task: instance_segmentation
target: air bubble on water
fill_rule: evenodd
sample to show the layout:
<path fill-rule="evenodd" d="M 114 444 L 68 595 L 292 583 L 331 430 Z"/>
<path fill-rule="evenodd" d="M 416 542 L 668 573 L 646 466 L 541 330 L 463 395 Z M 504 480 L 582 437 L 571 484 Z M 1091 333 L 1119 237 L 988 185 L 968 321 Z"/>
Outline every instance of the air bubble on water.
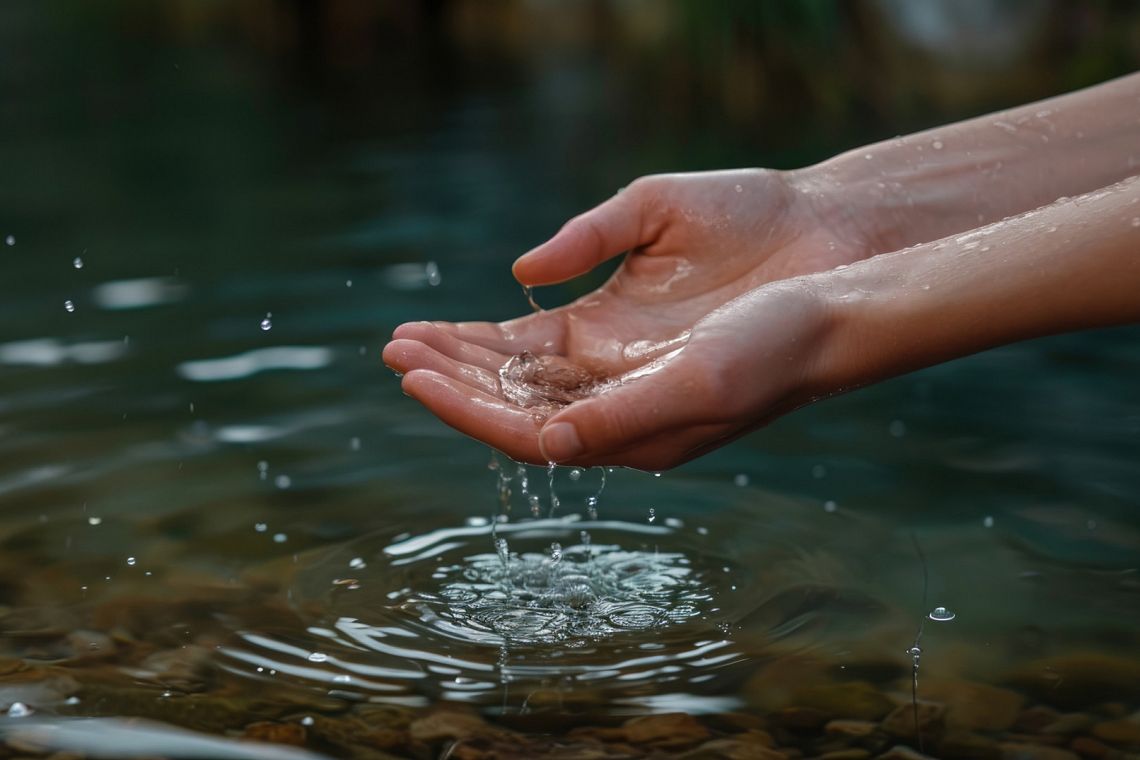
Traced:
<path fill-rule="evenodd" d="M 734 484 L 739 487 L 744 487 L 749 485 L 750 480 L 748 474 L 741 473 L 734 476 Z"/>
<path fill-rule="evenodd" d="M 75 269 L 82 269 L 84 265 L 82 258 L 77 256 L 72 262 Z"/>
<path fill-rule="evenodd" d="M 269 331 L 272 327 L 272 323 L 271 319 L 272 315 L 270 312 L 267 312 L 265 317 L 261 320 L 260 325 L 260 329 L 263 331 Z"/>
<path fill-rule="evenodd" d="M 276 543 L 282 543 L 286 542 L 288 538 L 287 534 L 283 533 L 275 533 L 272 540 Z"/>
<path fill-rule="evenodd" d="M 992 528 L 994 525 L 994 520 L 993 516 L 988 515 L 983 518 L 983 526 L 987 528 Z"/>
<path fill-rule="evenodd" d="M 33 710 L 25 704 L 17 701 L 12 703 L 9 707 L 6 714 L 10 718 L 21 718 L 29 716 L 33 713 Z"/>
<path fill-rule="evenodd" d="M 430 260 L 425 266 L 425 274 L 428 285 L 434 287 L 440 285 L 442 280 L 440 270 L 436 262 Z"/>
<path fill-rule="evenodd" d="M 135 566 L 137 561 L 135 557 L 131 556 L 126 559 L 126 564 L 129 566 Z"/>
<path fill-rule="evenodd" d="M 557 542 L 552 542 L 550 546 L 550 554 L 552 563 L 558 563 L 562 560 L 563 554 L 561 545 Z"/>
<path fill-rule="evenodd" d="M 940 606 L 935 608 L 928 614 L 928 618 L 933 621 L 940 622 L 947 622 L 953 620 L 956 616 L 956 614 L 944 607 Z"/>
<path fill-rule="evenodd" d="M 577 481 L 581 478 L 582 470 L 578 468 L 574 468 L 569 471 L 568 476 L 571 481 Z"/>
<path fill-rule="evenodd" d="M 328 661 L 328 655 L 322 652 L 313 652 L 308 655 L 308 661 L 316 663 L 322 663 Z"/>
<path fill-rule="evenodd" d="M 71 313 L 75 311 L 75 307 L 74 303 L 70 300 L 65 300 L 64 307 L 67 312 Z"/>
<path fill-rule="evenodd" d="M 656 513 L 655 508 L 651 507 L 648 510 L 648 522 L 653 523 L 656 518 Z"/>
<path fill-rule="evenodd" d="M 366 561 L 361 557 L 354 557 L 348 563 L 350 568 L 355 569 L 362 569 L 366 567 Z"/>
<path fill-rule="evenodd" d="M 10 234 L 5 237 L 5 243 L 9 246 L 14 246 L 16 242 L 15 236 Z"/>
<path fill-rule="evenodd" d="M 94 526 L 99 526 L 102 522 L 102 518 L 93 516 L 87 518 L 89 525 Z"/>
<path fill-rule="evenodd" d="M 287 489 L 291 486 L 291 478 L 287 475 L 282 474 L 276 477 L 274 483 L 277 488 L 282 490 Z"/>
<path fill-rule="evenodd" d="M 838 507 L 837 503 L 833 500 L 825 501 L 823 507 L 825 511 L 829 513 L 833 513 L 837 511 Z"/>

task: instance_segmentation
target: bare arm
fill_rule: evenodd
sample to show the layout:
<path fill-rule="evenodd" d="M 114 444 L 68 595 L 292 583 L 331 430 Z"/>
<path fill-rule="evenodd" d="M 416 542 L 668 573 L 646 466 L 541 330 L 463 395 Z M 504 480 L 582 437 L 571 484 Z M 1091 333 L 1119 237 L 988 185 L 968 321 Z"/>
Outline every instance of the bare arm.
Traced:
<path fill-rule="evenodd" d="M 1133 74 L 1107 83 L 1043 101 L 859 148 L 791 174 L 792 182 L 814 198 L 829 226 L 839 228 L 858 227 L 878 252 L 889 251 L 963 231 L 1047 204 L 1061 197 L 1079 195 L 1140 173 L 1140 74 Z"/>

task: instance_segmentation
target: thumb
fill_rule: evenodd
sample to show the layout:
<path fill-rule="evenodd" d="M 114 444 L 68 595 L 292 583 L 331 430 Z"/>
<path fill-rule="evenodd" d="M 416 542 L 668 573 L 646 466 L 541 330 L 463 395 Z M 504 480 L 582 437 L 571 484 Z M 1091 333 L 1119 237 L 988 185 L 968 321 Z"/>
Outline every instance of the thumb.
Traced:
<path fill-rule="evenodd" d="M 650 202 L 646 180 L 639 180 L 603 203 L 567 222 L 553 238 L 520 257 L 513 266 L 513 274 L 519 282 L 525 285 L 542 285 L 558 283 L 586 273 L 604 261 L 626 251 L 653 242 L 659 231 L 660 224 L 650 224 L 646 207 Z"/>

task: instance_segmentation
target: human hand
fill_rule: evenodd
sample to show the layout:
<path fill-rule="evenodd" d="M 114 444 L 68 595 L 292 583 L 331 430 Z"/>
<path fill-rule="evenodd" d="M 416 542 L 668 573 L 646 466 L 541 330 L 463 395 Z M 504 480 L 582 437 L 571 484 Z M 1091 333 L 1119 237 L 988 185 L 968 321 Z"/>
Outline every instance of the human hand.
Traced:
<path fill-rule="evenodd" d="M 631 251 L 612 278 L 598 290 L 566 306 L 502 323 L 411 323 L 398 327 L 384 353 L 385 363 L 405 375 L 402 387 L 446 422 L 522 461 L 619 464 L 659 470 L 696 455 L 691 435 L 652 445 L 650 439 L 679 425 L 707 427 L 704 433 L 720 440 L 740 432 L 717 412 L 736 407 L 725 396 L 743 376 L 742 358 L 730 352 L 757 353 L 739 344 L 757 328 L 741 322 L 739 305 L 696 328 L 709 315 L 763 284 L 853 261 L 876 252 L 846 215 L 834 212 L 845 200 L 808 190 L 803 176 L 764 170 L 741 170 L 684 175 L 663 175 L 639 179 L 615 197 L 567 223 L 554 238 L 517 260 L 513 271 L 522 284 L 539 285 L 567 280 L 622 252 Z M 520 407 L 504 389 L 500 368 L 526 350 L 585 379 L 579 390 L 594 393 L 559 410 L 561 403 Z M 761 298 L 761 316 L 777 325 L 788 325 L 793 314 L 773 311 L 777 302 L 801 311 L 809 305 L 783 296 Z M 566 444 L 569 421 L 582 445 L 574 454 Z M 788 378 L 770 377 L 764 393 L 775 394 Z M 789 329 L 788 336 L 811 333 L 814 322 Z M 676 404 L 687 422 L 668 412 Z M 771 334 L 772 352 L 783 338 Z M 733 340 L 726 325 L 742 332 Z"/>

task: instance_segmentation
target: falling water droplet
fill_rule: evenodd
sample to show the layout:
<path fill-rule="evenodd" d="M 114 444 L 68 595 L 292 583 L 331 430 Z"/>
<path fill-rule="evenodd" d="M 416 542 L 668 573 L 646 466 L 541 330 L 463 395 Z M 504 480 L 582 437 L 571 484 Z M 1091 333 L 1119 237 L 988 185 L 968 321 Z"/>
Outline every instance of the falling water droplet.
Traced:
<path fill-rule="evenodd" d="M 653 523 L 656 518 L 656 512 L 654 507 L 650 507 L 648 511 L 648 522 Z"/>
<path fill-rule="evenodd" d="M 99 526 L 102 522 L 102 517 L 88 517 L 88 521 L 89 525 L 94 526 Z"/>
<path fill-rule="evenodd" d="M 357 569 L 362 569 L 366 567 L 366 561 L 361 557 L 354 557 L 348 563 L 350 568 Z"/>
<path fill-rule="evenodd" d="M 132 566 L 136 565 L 136 561 L 137 561 L 135 557 L 132 556 L 127 558 L 126 562 L 128 566 Z"/>
<path fill-rule="evenodd" d="M 500 537 L 495 539 L 494 544 L 496 552 L 501 562 L 506 566 L 509 560 L 509 546 L 506 538 Z"/>
<path fill-rule="evenodd" d="M 744 487 L 748 485 L 750 481 L 749 476 L 746 474 L 741 473 L 734 476 L 734 484 L 739 487 Z"/>
<path fill-rule="evenodd" d="M 833 513 L 837 511 L 838 507 L 837 503 L 833 500 L 825 501 L 823 507 L 825 511 L 829 513 Z"/>
<path fill-rule="evenodd" d="M 278 489 L 288 489 L 291 485 L 291 478 L 287 475 L 278 475 L 275 479 L 274 483 Z"/>
<path fill-rule="evenodd" d="M 9 234 L 5 239 L 5 243 L 9 246 L 14 246 L 16 242 L 14 235 Z"/>
<path fill-rule="evenodd" d="M 285 543 L 288 539 L 287 534 L 283 533 L 275 533 L 272 540 L 276 543 Z"/>
<path fill-rule="evenodd" d="M 956 614 L 944 607 L 940 606 L 933 609 L 928 616 L 930 620 L 940 622 L 947 622 L 955 619 Z"/>
<path fill-rule="evenodd" d="M 84 265 L 82 258 L 77 256 L 73 261 L 73 267 L 76 269 L 82 269 Z"/>
<path fill-rule="evenodd" d="M 315 722 L 314 718 L 311 716 L 304 716 L 300 721 L 301 725 L 308 726 L 313 726 Z"/>
<path fill-rule="evenodd" d="M 893 420 L 889 425 L 889 434 L 893 437 L 899 438 L 904 436 L 906 433 L 906 427 L 904 422 L 900 420 Z"/>
<path fill-rule="evenodd" d="M 350 449 L 354 451 L 360 450 L 361 446 L 361 441 L 359 437 L 352 437 L 350 440 Z"/>
<path fill-rule="evenodd" d="M 75 307 L 74 303 L 70 300 L 66 300 L 64 303 L 64 307 L 67 312 L 71 313 L 75 311 Z"/>
<path fill-rule="evenodd" d="M 578 468 L 574 468 L 569 471 L 568 476 L 571 481 L 577 481 L 581 478 L 582 470 Z"/>
<path fill-rule="evenodd" d="M 589 547 L 591 543 L 592 539 L 591 535 L 588 531 L 582 530 L 580 533 L 580 540 L 583 545 Z"/>
<path fill-rule="evenodd" d="M 263 331 L 269 331 L 272 327 L 272 323 L 271 319 L 272 315 L 269 311 L 266 315 L 261 321 L 260 324 L 260 329 Z"/>
<path fill-rule="evenodd" d="M 562 559 L 563 554 L 561 545 L 557 542 L 553 542 L 550 546 L 550 554 L 552 563 L 559 563 Z"/>
<path fill-rule="evenodd" d="M 351 279 L 347 279 L 345 284 L 347 288 L 351 288 L 353 286 L 353 282 Z"/>
<path fill-rule="evenodd" d="M 322 652 L 312 652 L 308 657 L 308 661 L 316 663 L 322 663 L 328 661 L 328 655 Z"/>
<path fill-rule="evenodd" d="M 988 515 L 983 518 L 983 526 L 987 528 L 992 528 L 994 525 L 994 518 Z"/>
<path fill-rule="evenodd" d="M 541 512 L 541 504 L 538 495 L 534 494 L 530 494 L 528 497 L 528 501 L 531 512 L 533 516 L 538 517 Z"/>
<path fill-rule="evenodd" d="M 425 266 L 425 274 L 428 285 L 434 287 L 440 285 L 442 280 L 440 270 L 435 261 L 429 261 Z"/>
<path fill-rule="evenodd" d="M 267 531 L 267 524 L 263 522 L 255 523 L 254 528 L 256 532 L 263 533 Z"/>
<path fill-rule="evenodd" d="M 586 499 L 587 515 L 590 520 L 597 520 L 598 516 L 597 505 L 599 499 L 595 496 L 591 496 Z"/>

